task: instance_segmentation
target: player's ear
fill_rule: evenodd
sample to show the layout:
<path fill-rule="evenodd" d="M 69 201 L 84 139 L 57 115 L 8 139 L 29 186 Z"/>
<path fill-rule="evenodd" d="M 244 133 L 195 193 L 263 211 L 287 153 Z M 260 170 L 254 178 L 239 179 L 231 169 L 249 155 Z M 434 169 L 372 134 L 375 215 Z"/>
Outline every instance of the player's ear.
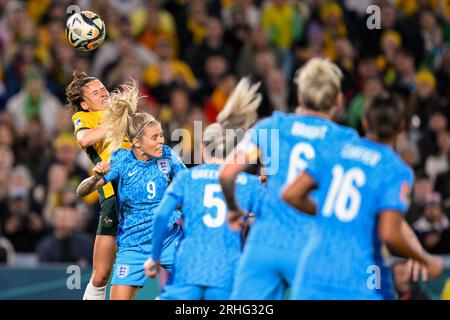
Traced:
<path fill-rule="evenodd" d="M 340 110 L 342 107 L 343 106 L 343 102 L 344 98 L 342 93 L 340 91 L 339 93 L 336 97 L 335 102 L 335 106 L 337 110 Z"/>
<path fill-rule="evenodd" d="M 89 111 L 89 109 L 88 104 L 84 101 L 83 100 L 80 104 L 81 108 L 85 111 Z"/>
<path fill-rule="evenodd" d="M 141 145 L 139 139 L 137 139 L 136 137 L 131 140 L 132 144 L 135 148 L 140 149 L 141 147 Z"/>

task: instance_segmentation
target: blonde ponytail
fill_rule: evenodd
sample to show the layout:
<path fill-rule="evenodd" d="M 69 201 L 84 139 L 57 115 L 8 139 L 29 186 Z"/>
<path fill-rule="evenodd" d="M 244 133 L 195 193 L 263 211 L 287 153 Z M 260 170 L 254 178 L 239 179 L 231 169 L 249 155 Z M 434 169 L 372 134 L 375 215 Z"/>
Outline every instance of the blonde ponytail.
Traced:
<path fill-rule="evenodd" d="M 209 125 L 205 130 L 203 134 L 203 140 L 208 151 L 216 158 L 225 158 L 236 145 L 243 137 L 245 132 L 257 119 L 257 110 L 261 104 L 262 97 L 258 90 L 260 86 L 259 82 L 252 84 L 249 78 L 243 77 L 228 98 L 225 106 L 216 119 L 216 123 Z"/>
<path fill-rule="evenodd" d="M 136 82 L 133 79 L 131 82 L 120 86 L 120 88 L 116 90 L 111 94 L 109 107 L 105 113 L 103 123 L 107 129 L 107 132 L 105 142 L 110 150 L 113 151 L 121 146 L 125 137 L 127 137 L 131 140 L 140 136 L 144 128 L 148 125 L 154 123 L 159 123 L 152 115 L 145 113 L 136 113 L 139 100 L 141 97 L 139 93 L 139 89 Z"/>

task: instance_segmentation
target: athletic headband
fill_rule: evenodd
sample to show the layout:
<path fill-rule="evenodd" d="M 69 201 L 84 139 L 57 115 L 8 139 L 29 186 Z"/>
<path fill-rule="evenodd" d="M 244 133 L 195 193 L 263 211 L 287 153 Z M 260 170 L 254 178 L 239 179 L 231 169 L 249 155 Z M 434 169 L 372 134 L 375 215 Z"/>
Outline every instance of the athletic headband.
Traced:
<path fill-rule="evenodd" d="M 151 123 L 153 122 L 157 122 L 156 121 L 155 119 L 152 119 L 146 123 L 138 132 L 135 136 L 137 138 L 145 128 L 147 126 Z M 134 113 L 133 117 L 135 115 Z"/>

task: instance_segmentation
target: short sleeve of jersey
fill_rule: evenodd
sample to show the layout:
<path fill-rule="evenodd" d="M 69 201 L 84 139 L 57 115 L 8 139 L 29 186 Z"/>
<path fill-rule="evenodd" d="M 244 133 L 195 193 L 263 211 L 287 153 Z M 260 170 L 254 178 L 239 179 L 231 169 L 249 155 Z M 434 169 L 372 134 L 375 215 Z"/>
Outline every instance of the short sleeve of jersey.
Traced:
<path fill-rule="evenodd" d="M 411 190 L 414 182 L 414 178 L 411 169 L 406 166 L 405 164 L 394 166 L 388 166 L 382 171 L 390 173 L 387 175 L 383 175 L 383 183 L 380 184 L 380 189 L 381 199 L 379 207 L 379 212 L 387 209 L 398 211 L 404 214 L 408 210 L 410 203 Z"/>
<path fill-rule="evenodd" d="M 115 180 L 119 178 L 121 172 L 123 172 L 124 159 L 126 156 L 130 151 L 123 149 L 118 149 L 112 153 L 110 160 L 110 171 L 103 177 L 104 181 L 105 184 L 111 181 Z"/>
<path fill-rule="evenodd" d="M 97 124 L 93 116 L 88 113 L 90 112 L 76 112 L 72 117 L 73 124 L 75 129 L 74 133 L 75 135 L 81 130 L 85 129 L 89 129 L 97 127 Z"/>
<path fill-rule="evenodd" d="M 187 169 L 185 165 L 178 156 L 170 147 L 166 146 L 163 147 L 164 152 L 164 156 L 169 158 L 170 160 L 170 170 L 171 168 L 170 174 L 170 178 L 172 179 L 179 173 L 177 172 L 183 171 Z"/>

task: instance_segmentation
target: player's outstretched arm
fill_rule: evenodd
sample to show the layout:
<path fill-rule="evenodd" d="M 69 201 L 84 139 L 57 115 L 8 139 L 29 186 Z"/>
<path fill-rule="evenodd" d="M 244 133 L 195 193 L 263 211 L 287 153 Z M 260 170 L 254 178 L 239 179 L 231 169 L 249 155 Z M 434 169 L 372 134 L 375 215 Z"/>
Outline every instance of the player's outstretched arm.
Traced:
<path fill-rule="evenodd" d="M 231 152 L 226 161 L 222 166 L 219 175 L 219 179 L 228 210 L 228 222 L 231 228 L 238 231 L 242 229 L 245 223 L 244 219 L 244 213 L 238 204 L 235 195 L 235 181 L 239 173 L 245 171 L 249 166 L 248 161 L 237 161 L 243 157 L 242 150 L 236 149 Z"/>
<path fill-rule="evenodd" d="M 315 203 L 309 198 L 309 192 L 313 190 L 316 186 L 314 181 L 312 177 L 308 173 L 304 172 L 295 179 L 295 180 L 282 191 L 281 197 L 284 201 L 298 210 L 302 212 L 310 214 L 315 215 L 317 211 L 317 207 Z"/>
<path fill-rule="evenodd" d="M 105 139 L 107 131 L 105 127 L 101 126 L 98 127 L 89 129 L 84 129 L 77 132 L 76 137 L 78 143 L 81 147 L 86 148 L 96 143 Z"/>
<path fill-rule="evenodd" d="M 81 197 L 86 196 L 105 184 L 103 177 L 109 170 L 109 164 L 104 162 L 100 162 L 94 166 L 93 171 L 94 175 L 82 181 L 78 187 L 77 186 L 76 194 Z"/>
<path fill-rule="evenodd" d="M 418 247 L 405 232 L 403 222 L 404 224 L 404 218 L 400 212 L 392 210 L 385 210 L 380 213 L 379 225 L 378 230 L 380 238 L 387 246 L 391 251 L 402 256 L 412 259 L 422 264 L 426 267 L 429 276 L 432 278 L 438 277 L 442 273 L 443 267 L 443 263 L 441 258 L 437 256 L 431 255 L 425 251 L 422 247 Z"/>

